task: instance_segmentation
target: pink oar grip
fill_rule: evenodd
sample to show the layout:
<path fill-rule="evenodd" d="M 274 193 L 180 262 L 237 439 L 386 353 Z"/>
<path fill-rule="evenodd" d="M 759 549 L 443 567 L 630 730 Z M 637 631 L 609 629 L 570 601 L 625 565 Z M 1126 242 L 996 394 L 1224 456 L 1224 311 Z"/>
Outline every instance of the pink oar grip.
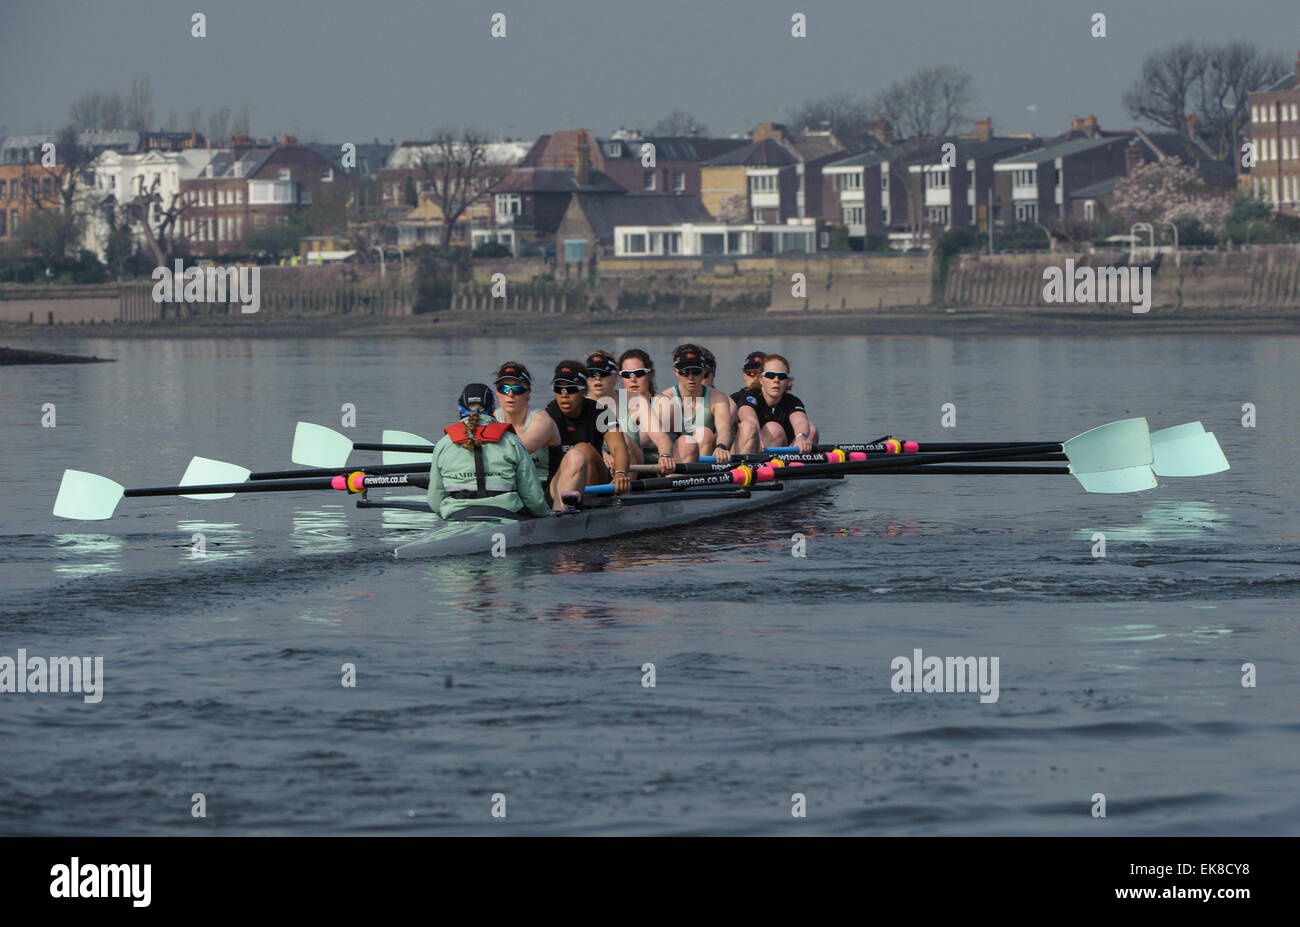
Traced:
<path fill-rule="evenodd" d="M 914 441 L 905 441 L 903 444 L 903 453 L 915 453 L 919 452 L 919 443 Z"/>
<path fill-rule="evenodd" d="M 331 487 L 336 490 L 345 491 L 347 488 L 347 477 L 340 475 L 338 476 L 334 476 L 331 480 Z"/>
<path fill-rule="evenodd" d="M 856 461 L 864 461 L 867 459 L 867 455 L 863 452 L 851 452 L 848 456 L 849 461 L 853 462 Z"/>

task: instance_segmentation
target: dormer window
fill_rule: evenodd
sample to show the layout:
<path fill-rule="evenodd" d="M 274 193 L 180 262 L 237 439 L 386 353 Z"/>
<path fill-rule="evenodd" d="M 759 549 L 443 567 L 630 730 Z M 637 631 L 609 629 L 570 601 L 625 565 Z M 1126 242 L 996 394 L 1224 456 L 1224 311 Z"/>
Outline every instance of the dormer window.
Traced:
<path fill-rule="evenodd" d="M 606 155 L 610 157 L 619 157 L 621 154 L 621 145 L 617 142 L 608 142 L 605 147 Z"/>
<path fill-rule="evenodd" d="M 278 180 L 286 181 L 291 179 L 291 173 L 289 168 L 280 168 L 278 171 Z"/>

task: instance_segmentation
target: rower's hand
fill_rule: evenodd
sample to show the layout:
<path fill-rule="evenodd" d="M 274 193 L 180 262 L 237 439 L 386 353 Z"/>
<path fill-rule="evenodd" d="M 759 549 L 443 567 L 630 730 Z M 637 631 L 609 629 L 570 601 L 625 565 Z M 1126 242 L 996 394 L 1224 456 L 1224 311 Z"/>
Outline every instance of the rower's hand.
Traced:
<path fill-rule="evenodd" d="M 722 448 L 716 448 L 714 451 L 715 460 L 719 463 L 726 463 L 730 461 L 732 455 L 728 449 Z"/>
<path fill-rule="evenodd" d="M 807 454 L 812 452 L 813 445 L 809 437 L 796 437 L 795 444 L 801 454 Z"/>
<path fill-rule="evenodd" d="M 623 494 L 630 491 L 630 477 L 626 474 L 619 473 L 614 476 L 613 482 L 616 494 Z"/>
<path fill-rule="evenodd" d="M 676 462 L 674 458 L 670 456 L 661 455 L 658 460 L 659 472 L 660 476 L 671 474 L 675 472 Z"/>

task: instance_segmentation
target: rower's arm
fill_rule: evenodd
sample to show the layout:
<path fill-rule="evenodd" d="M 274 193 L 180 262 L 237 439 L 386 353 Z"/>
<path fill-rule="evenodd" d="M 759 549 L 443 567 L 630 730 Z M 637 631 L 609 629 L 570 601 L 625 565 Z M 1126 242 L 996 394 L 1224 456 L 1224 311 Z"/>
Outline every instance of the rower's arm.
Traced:
<path fill-rule="evenodd" d="M 730 397 L 719 391 L 714 391 L 711 396 L 711 407 L 717 444 L 725 444 L 729 449 L 732 445 L 733 434 L 731 417 L 732 409 Z"/>
<path fill-rule="evenodd" d="M 524 443 L 516 438 L 511 446 L 515 478 L 516 491 L 524 505 L 531 514 L 539 517 L 547 514 L 550 508 L 546 500 L 538 475 Z"/>
<path fill-rule="evenodd" d="M 444 436 L 435 447 L 432 458 L 429 474 L 429 483 L 426 497 L 430 509 L 434 514 L 441 515 L 441 504 L 447 498 L 440 471 L 440 456 L 446 439 Z"/>
<path fill-rule="evenodd" d="M 661 457 L 671 456 L 672 450 L 672 442 L 668 434 L 661 427 L 664 420 L 663 407 L 667 405 L 669 418 L 671 422 L 672 405 L 666 398 L 661 395 L 656 397 L 651 406 L 651 411 L 645 432 L 655 446 Z"/>
<path fill-rule="evenodd" d="M 557 427 L 550 415 L 544 411 L 540 414 L 535 416 L 529 426 L 520 437 L 526 451 L 530 454 L 543 447 L 558 445 L 560 441 Z"/>
<path fill-rule="evenodd" d="M 624 477 L 628 476 L 629 463 L 627 442 L 622 439 L 622 434 L 618 427 L 617 420 L 608 427 L 605 433 L 604 442 L 605 449 L 609 451 L 613 460 L 615 475 L 621 470 Z M 610 435 L 616 436 L 617 440 L 611 440 Z"/>
<path fill-rule="evenodd" d="M 809 436 L 811 429 L 811 425 L 804 411 L 794 411 L 789 414 L 789 422 L 795 436 L 795 444 L 801 452 L 806 453 L 812 449 L 811 440 Z"/>
<path fill-rule="evenodd" d="M 758 430 L 759 424 L 756 412 L 752 406 L 747 403 L 738 406 L 737 417 L 738 422 L 747 422 Z"/>

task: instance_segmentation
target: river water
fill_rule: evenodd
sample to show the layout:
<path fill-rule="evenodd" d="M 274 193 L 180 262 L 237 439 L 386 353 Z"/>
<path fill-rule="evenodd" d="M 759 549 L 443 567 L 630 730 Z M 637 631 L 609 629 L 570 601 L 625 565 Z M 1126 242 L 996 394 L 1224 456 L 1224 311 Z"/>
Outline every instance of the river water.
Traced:
<path fill-rule="evenodd" d="M 1145 414 L 1154 429 L 1197 419 L 1217 435 L 1234 469 L 1131 496 L 1086 495 L 1070 476 L 856 476 L 816 499 L 630 538 L 442 561 L 394 561 L 390 549 L 413 532 L 408 518 L 357 508 L 336 493 L 274 494 L 205 502 L 168 498 L 125 499 L 109 522 L 55 520 L 50 513 L 63 468 L 90 470 L 131 486 L 175 484 L 194 453 L 264 470 L 287 467 L 295 420 L 339 427 L 344 403 L 356 406 L 355 441 L 376 440 L 386 426 L 437 437 L 464 382 L 487 379 L 500 360 L 521 359 L 543 383 L 553 362 L 597 348 L 647 347 L 666 375 L 673 340 L 147 340 L 69 339 L 48 348 L 118 358 L 115 364 L 0 368 L 0 656 L 103 656 L 102 700 L 75 693 L 0 692 L 0 831 L 7 834 L 394 833 L 1294 834 L 1300 827 L 1300 591 L 1295 338 L 864 338 L 706 339 L 726 369 L 725 388 L 748 350 L 780 351 L 791 360 L 799 394 L 827 439 L 1060 440 L 1109 421 Z M 924 656 L 998 658 L 997 700 L 972 692 L 894 692 L 892 662 L 921 650 Z M 940 426 L 944 404 L 955 407 L 956 428 Z M 792 535 L 804 535 L 807 556 L 793 557 Z"/>

